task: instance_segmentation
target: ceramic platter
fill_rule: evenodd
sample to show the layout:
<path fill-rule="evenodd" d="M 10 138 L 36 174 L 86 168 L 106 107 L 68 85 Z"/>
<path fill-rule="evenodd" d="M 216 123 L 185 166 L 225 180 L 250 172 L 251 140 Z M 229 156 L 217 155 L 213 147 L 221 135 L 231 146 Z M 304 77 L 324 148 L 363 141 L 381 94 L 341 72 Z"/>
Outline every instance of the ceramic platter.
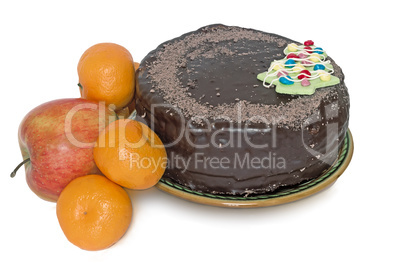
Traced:
<path fill-rule="evenodd" d="M 313 179 L 289 189 L 289 188 L 274 192 L 276 193 L 244 197 L 240 197 L 221 195 L 216 195 L 197 192 L 162 178 L 156 187 L 163 191 L 183 199 L 198 203 L 215 206 L 237 208 L 264 207 L 271 206 L 293 202 L 312 195 L 325 189 L 332 185 L 342 174 L 350 163 L 353 153 L 354 148 L 353 139 L 350 130 L 348 130 L 342 150 L 341 150 L 337 160 L 327 171 L 317 178 Z"/>

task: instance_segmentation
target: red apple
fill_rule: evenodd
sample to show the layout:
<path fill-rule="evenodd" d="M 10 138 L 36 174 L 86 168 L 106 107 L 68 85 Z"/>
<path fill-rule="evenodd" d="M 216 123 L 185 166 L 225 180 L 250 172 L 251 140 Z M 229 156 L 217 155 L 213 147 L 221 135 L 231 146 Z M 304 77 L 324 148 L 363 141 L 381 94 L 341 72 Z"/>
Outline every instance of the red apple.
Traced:
<path fill-rule="evenodd" d="M 104 104 L 83 99 L 61 99 L 45 103 L 35 108 L 27 114 L 21 123 L 19 129 L 18 137 L 21 150 L 25 163 L 26 179 L 28 184 L 32 191 L 42 198 L 49 201 L 57 201 L 59 195 L 66 185 L 72 180 L 78 177 L 90 174 L 99 174 L 100 172 L 93 159 L 93 147 L 96 141 L 100 131 L 104 129 L 110 122 L 116 120 L 116 115 L 113 111 L 106 108 Z"/>

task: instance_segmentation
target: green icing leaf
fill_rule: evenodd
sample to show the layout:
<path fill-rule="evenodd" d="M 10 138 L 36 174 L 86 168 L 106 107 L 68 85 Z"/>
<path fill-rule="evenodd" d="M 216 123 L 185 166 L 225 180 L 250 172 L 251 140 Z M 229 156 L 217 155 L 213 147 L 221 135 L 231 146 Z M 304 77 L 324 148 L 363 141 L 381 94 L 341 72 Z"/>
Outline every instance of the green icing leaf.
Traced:
<path fill-rule="evenodd" d="M 310 95 L 314 94 L 316 89 L 318 88 L 330 86 L 340 83 L 339 78 L 332 75 L 330 81 L 323 81 L 319 78 L 309 81 L 311 84 L 308 86 L 302 86 L 297 77 L 298 74 L 288 74 L 296 82 L 291 85 L 286 85 L 279 82 L 279 80 L 273 81 L 273 85 L 277 86 L 275 87 L 276 92 L 284 94 L 301 95 Z M 276 75 L 265 78 L 268 72 L 264 72 L 257 75 L 257 79 L 261 81 L 265 79 L 265 83 L 269 85 L 273 80 L 278 79 Z M 311 67 L 307 68 L 308 69 Z"/>
<path fill-rule="evenodd" d="M 314 94 L 316 89 L 319 88 L 331 86 L 340 83 L 340 81 L 338 77 L 330 75 L 330 81 L 323 81 L 318 77 L 314 79 L 309 80 L 310 85 L 306 86 L 301 86 L 301 81 L 296 77 L 301 73 L 290 73 L 292 70 L 292 68 L 284 68 L 283 70 L 289 73 L 289 76 L 294 80 L 294 84 L 290 85 L 286 85 L 279 82 L 279 77 L 275 74 L 276 70 L 271 70 L 268 74 L 268 71 L 261 73 L 257 75 L 257 79 L 264 82 L 264 79 L 267 86 L 272 82 L 275 87 L 276 92 L 284 94 L 301 95 L 310 95 Z M 333 66 L 328 63 L 322 64 L 326 67 L 325 71 L 333 70 Z M 305 66 L 306 69 L 310 71 L 313 75 L 314 70 L 314 66 Z M 287 48 L 283 51 L 286 55 L 290 53 Z M 284 63 L 287 59 L 285 58 L 277 61 Z M 321 56 L 327 57 L 327 54 L 324 52 Z M 315 45 L 310 47 L 314 50 Z"/>

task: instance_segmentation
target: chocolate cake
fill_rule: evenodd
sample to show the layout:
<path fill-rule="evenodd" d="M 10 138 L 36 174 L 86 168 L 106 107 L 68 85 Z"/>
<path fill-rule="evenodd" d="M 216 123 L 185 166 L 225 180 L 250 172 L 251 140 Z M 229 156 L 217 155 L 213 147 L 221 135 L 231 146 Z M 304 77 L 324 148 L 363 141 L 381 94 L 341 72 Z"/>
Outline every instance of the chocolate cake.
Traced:
<path fill-rule="evenodd" d="M 142 117 L 159 136 L 165 144 L 169 159 L 164 178 L 182 186 L 198 192 L 225 195 L 246 196 L 273 192 L 285 187 L 292 187 L 308 180 L 318 177 L 334 163 L 342 146 L 348 128 L 349 108 L 349 97 L 341 68 L 328 56 L 332 68 L 332 75 L 338 79 L 337 84 L 317 88 L 313 94 L 285 94 L 276 92 L 274 84 L 268 87 L 266 82 L 256 77 L 272 68 L 272 62 L 287 57 L 284 52 L 289 44 L 302 46 L 300 43 L 278 35 L 245 28 L 221 25 L 209 25 L 166 42 L 160 45 L 143 59 L 136 73 L 136 105 L 137 115 Z"/>

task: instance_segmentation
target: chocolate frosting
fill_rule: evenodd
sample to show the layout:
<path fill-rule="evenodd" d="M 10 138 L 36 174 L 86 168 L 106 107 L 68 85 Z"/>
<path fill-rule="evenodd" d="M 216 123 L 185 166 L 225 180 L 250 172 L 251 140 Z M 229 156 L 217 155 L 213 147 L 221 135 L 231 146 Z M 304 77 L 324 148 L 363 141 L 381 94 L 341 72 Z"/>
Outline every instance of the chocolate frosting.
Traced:
<path fill-rule="evenodd" d="M 136 73 L 136 108 L 139 115 L 144 118 L 165 144 L 169 158 L 169 165 L 165 174 L 168 179 L 196 191 L 216 194 L 233 195 L 250 195 L 271 192 L 286 186 L 291 186 L 316 177 L 323 173 L 336 159 L 347 131 L 349 114 L 349 98 L 342 71 L 336 63 L 330 58 L 335 69 L 334 75 L 341 79 L 341 83 L 334 86 L 318 89 L 313 96 L 302 96 L 279 94 L 272 88 L 266 88 L 256 79 L 257 74 L 266 71 L 273 60 L 284 58 L 283 50 L 288 43 L 296 42 L 281 36 L 244 28 L 220 25 L 210 25 L 163 43 L 145 57 Z"/>

